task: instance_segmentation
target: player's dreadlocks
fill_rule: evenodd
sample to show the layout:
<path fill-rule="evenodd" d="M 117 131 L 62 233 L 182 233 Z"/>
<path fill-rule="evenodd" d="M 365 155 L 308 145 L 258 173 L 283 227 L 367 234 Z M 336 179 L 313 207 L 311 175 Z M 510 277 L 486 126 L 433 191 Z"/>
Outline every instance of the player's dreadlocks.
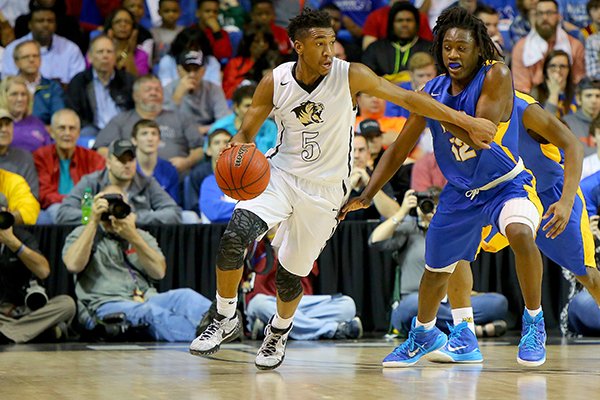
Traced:
<path fill-rule="evenodd" d="M 447 31 L 453 28 L 458 28 L 467 30 L 472 32 L 477 46 L 480 50 L 481 54 L 479 62 L 482 64 L 488 60 L 502 60 L 503 57 L 500 55 L 494 43 L 488 34 L 487 29 L 481 20 L 471 15 L 464 8 L 456 6 L 445 10 L 438 18 L 433 32 L 435 36 L 432 47 L 432 52 L 438 66 L 444 73 L 448 73 L 447 69 L 444 64 L 442 55 L 444 38 Z"/>
<path fill-rule="evenodd" d="M 301 14 L 291 19 L 287 29 L 288 35 L 292 41 L 297 40 L 304 36 L 309 29 L 314 28 L 331 28 L 332 26 L 330 16 L 326 11 L 312 10 L 308 8 L 304 8 Z"/>

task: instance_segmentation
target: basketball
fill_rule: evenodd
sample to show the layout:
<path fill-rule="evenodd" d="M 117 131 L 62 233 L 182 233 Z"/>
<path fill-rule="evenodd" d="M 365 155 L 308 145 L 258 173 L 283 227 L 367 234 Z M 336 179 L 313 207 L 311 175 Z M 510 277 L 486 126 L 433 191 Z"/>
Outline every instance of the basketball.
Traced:
<path fill-rule="evenodd" d="M 237 200 L 248 200 L 256 197 L 262 193 L 266 188 L 270 179 L 270 166 L 266 158 L 254 145 L 242 144 L 225 149 L 220 155 L 215 168 L 215 175 L 217 183 L 221 190 L 228 196 Z"/>

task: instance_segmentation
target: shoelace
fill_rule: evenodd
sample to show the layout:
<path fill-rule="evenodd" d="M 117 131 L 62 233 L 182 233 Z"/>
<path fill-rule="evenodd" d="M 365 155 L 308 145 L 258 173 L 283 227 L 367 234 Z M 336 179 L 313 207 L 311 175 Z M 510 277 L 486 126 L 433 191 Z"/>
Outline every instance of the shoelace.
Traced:
<path fill-rule="evenodd" d="M 263 345 L 260 350 L 260 352 L 261 352 L 268 356 L 272 356 L 276 351 L 276 346 L 277 342 L 281 339 L 282 334 L 271 333 L 271 338 L 265 343 Z"/>
<path fill-rule="evenodd" d="M 463 330 L 469 326 L 460 324 L 456 326 L 450 325 L 452 324 L 447 323 L 447 326 L 450 332 L 449 338 L 449 342 L 453 339 L 455 339 L 459 337 L 462 331 Z"/>
<path fill-rule="evenodd" d="M 527 349 L 535 349 L 539 347 L 543 347 L 543 343 L 540 339 L 536 334 L 537 330 L 536 326 L 533 323 L 529 325 L 527 333 L 521 338 L 519 346 L 523 345 L 522 346 Z"/>
<path fill-rule="evenodd" d="M 420 348 L 422 352 L 425 348 L 415 342 L 415 338 L 416 334 L 411 330 L 409 333 L 407 340 L 399 346 L 394 349 L 392 353 L 399 355 L 408 352 L 414 351 L 416 347 Z"/>
<path fill-rule="evenodd" d="M 220 321 L 216 321 L 214 319 L 200 336 L 200 339 L 204 340 L 208 339 L 214 335 L 221 327 Z"/>

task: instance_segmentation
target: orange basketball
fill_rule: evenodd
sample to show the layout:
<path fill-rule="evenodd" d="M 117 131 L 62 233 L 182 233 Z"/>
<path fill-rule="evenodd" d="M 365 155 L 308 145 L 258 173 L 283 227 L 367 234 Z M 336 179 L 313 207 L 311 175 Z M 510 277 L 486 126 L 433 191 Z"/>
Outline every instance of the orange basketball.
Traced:
<path fill-rule="evenodd" d="M 237 200 L 248 200 L 256 197 L 262 193 L 266 188 L 270 179 L 270 166 L 266 158 L 254 145 L 243 144 L 241 145 L 236 145 L 224 150 L 220 155 L 216 165 L 215 173 L 216 181 L 221 190 L 228 196 Z"/>

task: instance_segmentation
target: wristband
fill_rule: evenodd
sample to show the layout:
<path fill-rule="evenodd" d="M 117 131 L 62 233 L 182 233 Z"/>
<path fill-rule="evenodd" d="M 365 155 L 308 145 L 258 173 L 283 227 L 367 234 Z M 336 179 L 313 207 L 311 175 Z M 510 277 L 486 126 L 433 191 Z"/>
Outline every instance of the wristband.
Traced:
<path fill-rule="evenodd" d="M 25 249 L 25 245 L 23 244 L 22 243 L 15 253 L 18 257 L 19 256 L 23 253 Z"/>

